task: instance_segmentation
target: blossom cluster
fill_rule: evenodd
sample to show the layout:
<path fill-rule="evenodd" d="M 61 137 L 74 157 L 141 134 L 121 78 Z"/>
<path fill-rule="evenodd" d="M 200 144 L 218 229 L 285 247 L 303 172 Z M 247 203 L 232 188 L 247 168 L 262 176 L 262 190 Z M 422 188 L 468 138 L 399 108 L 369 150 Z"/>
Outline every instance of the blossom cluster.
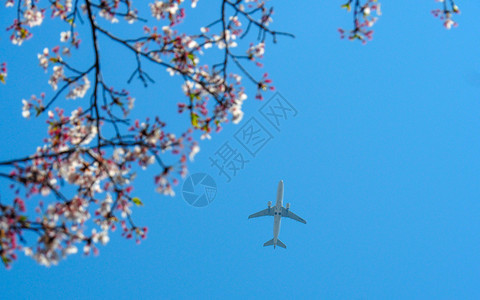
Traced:
<path fill-rule="evenodd" d="M 442 9 L 438 9 L 432 10 L 432 12 L 433 16 L 438 18 L 443 21 L 443 25 L 446 29 L 450 29 L 453 27 L 457 27 L 458 23 L 453 20 L 453 15 L 458 14 L 460 14 L 460 10 L 458 6 L 456 5 L 454 0 L 436 0 L 437 2 L 441 2 L 443 6 L 443 8 Z"/>
<path fill-rule="evenodd" d="M 265 40 L 250 45 L 245 55 L 232 53 L 234 49 L 238 47 L 238 41 L 244 33 L 242 26 L 242 19 L 238 16 L 243 16 L 248 25 L 259 26 L 262 32 L 269 32 L 265 26 L 272 22 L 272 9 L 266 9 L 264 3 L 260 1 L 254 1 L 247 5 L 260 13 L 259 19 L 254 19 L 251 14 L 246 12 L 243 4 L 225 1 L 237 11 L 236 15 L 226 17 L 200 29 L 200 34 L 194 35 L 180 34 L 171 27 L 175 25 L 175 21 L 161 28 L 144 26 L 144 36 L 128 44 L 129 48 L 145 58 L 167 67 L 166 71 L 173 76 L 181 76 L 185 79 L 182 88 L 184 93 L 187 97 L 187 103 L 179 103 L 179 113 L 188 110 L 190 115 L 192 126 L 204 132 L 201 138 L 210 137 L 210 133 L 213 129 L 217 131 L 221 129 L 221 124 L 228 121 L 228 116 L 231 115 L 233 123 L 239 123 L 243 117 L 242 104 L 247 97 L 241 83 L 242 75 L 235 73 L 227 73 L 223 62 L 212 66 L 206 65 L 200 65 L 200 58 L 209 49 L 215 46 L 220 50 L 224 51 L 224 60 L 232 59 L 238 65 L 240 59 L 246 59 L 255 62 L 256 66 L 262 67 L 262 64 L 257 60 L 262 58 L 265 51 Z M 171 21 L 178 19 L 172 17 L 175 13 L 184 16 L 179 9 L 176 2 L 165 2 L 157 1 L 151 4 L 151 12 L 153 17 L 160 19 L 167 18 Z M 242 69 L 247 77 L 256 84 L 258 92 L 256 98 L 262 99 L 261 93 L 271 87 L 271 79 L 265 78 L 256 81 L 246 70 Z M 148 76 L 138 67 L 132 76 L 137 75 L 143 81 Z M 214 27 L 222 25 L 220 35 L 214 31 Z M 208 105 L 211 99 L 215 100 L 213 107 Z"/>
<path fill-rule="evenodd" d="M 360 40 L 364 44 L 373 39 L 373 30 L 371 29 L 376 22 L 381 14 L 381 4 L 376 0 L 368 0 L 361 2 L 357 0 L 353 3 L 354 0 L 350 0 L 341 6 L 349 12 L 352 10 L 352 3 L 353 5 L 353 16 L 354 28 L 348 32 L 341 28 L 338 29 L 340 36 L 343 39 L 347 34 L 348 40 Z"/>
<path fill-rule="evenodd" d="M 198 150 L 190 135 L 190 131 L 176 138 L 174 134 L 164 132 L 165 124 L 158 119 L 153 122 L 137 122 L 128 130 L 133 134 L 132 138 L 125 136 L 122 143 L 118 145 L 102 140 L 98 147 L 92 145 L 99 134 L 96 122 L 89 113 L 79 108 L 67 116 L 63 110 L 57 109 L 48 113 L 48 136 L 44 141 L 46 145 L 38 148 L 35 154 L 20 162 L 15 163 L 15 168 L 9 173 L 9 177 L 18 183 L 11 186 L 17 195 L 13 207 L 2 207 L 3 211 L 0 215 L 0 229 L 8 233 L 0 242 L 2 251 L 0 253 L 6 265 L 16 258 L 15 250 L 22 250 L 41 264 L 47 266 L 58 263 L 60 259 L 78 252 L 78 244 L 83 245 L 83 254 L 98 253 L 97 243 L 106 244 L 109 240 L 109 233 L 121 224 L 123 237 L 130 238 L 135 235 L 137 242 L 146 237 L 147 228 L 135 226 L 131 218 L 133 205 L 141 205 L 141 201 L 131 195 L 133 188 L 131 184 L 136 176 L 131 165 L 136 162 L 143 168 L 153 164 L 161 153 L 169 152 L 180 155 L 179 163 L 181 167 L 162 165 L 162 170 L 156 178 L 158 191 L 165 194 L 173 194 L 171 179 L 176 168 L 183 177 L 186 173 L 185 161 L 187 156 L 193 157 Z M 19 185 L 24 185 L 26 200 L 35 196 L 47 197 L 52 194 L 57 200 L 45 206 L 41 200 L 35 211 L 39 216 L 34 220 L 27 219 L 24 215 L 11 214 L 12 211 L 26 212 L 25 201 L 19 197 Z M 39 235 L 36 247 L 20 247 L 16 241 L 33 228 Z M 60 183 L 65 183 L 75 187 L 76 193 L 70 198 L 63 194 Z M 87 225 L 90 220 L 98 226 L 87 232 Z"/>
<path fill-rule="evenodd" d="M 93 1 L 51 0 L 46 8 L 41 8 L 39 0 L 7 0 L 7 6 L 18 6 L 19 16 L 8 29 L 12 31 L 12 43 L 19 45 L 32 36 L 30 28 L 43 24 L 46 15 L 62 20 L 68 28 L 60 32 L 60 45 L 47 47 L 37 55 L 39 66 L 47 75 L 51 91 L 22 100 L 22 116 L 28 118 L 46 115 L 47 136 L 33 155 L 0 163 L 0 177 L 12 181 L 11 188 L 15 196 L 11 205 L 0 206 L 0 256 L 8 267 L 17 257 L 17 252 L 22 251 L 42 265 L 56 264 L 63 258 L 73 253 L 99 254 L 98 244 L 108 244 L 111 232 L 120 227 L 121 235 L 139 242 L 146 237 L 148 228 L 135 225 L 132 215 L 135 207 L 144 205 L 133 193 L 133 184 L 137 170 L 155 166 L 159 169 L 153 179 L 156 191 L 161 194 L 173 196 L 179 180 L 187 175 L 188 160 L 193 161 L 201 146 L 193 138 L 198 131 L 202 138 L 210 138 L 213 131 L 220 131 L 225 122 L 239 123 L 243 116 L 242 106 L 247 97 L 244 78 L 251 82 L 257 90 L 256 99 L 263 100 L 262 93 L 274 87 L 267 73 L 257 75 L 265 52 L 266 39 L 288 34 L 271 30 L 273 11 L 261 0 L 240 1 L 222 0 L 221 15 L 213 22 L 200 28 L 196 35 L 178 32 L 177 25 L 186 20 L 185 0 L 155 0 L 147 5 L 153 25 L 134 8 L 132 0 L 105 0 L 98 3 Z M 167 125 L 157 117 L 146 118 L 144 122 L 127 119 L 137 100 L 125 89 L 111 86 L 103 72 L 99 44 L 108 39 L 129 51 L 137 63 L 128 82 L 136 78 L 145 84 L 154 82 L 143 66 L 146 62 L 182 79 L 181 88 L 186 99 L 178 104 L 178 112 L 189 114 L 191 128 L 180 134 L 167 131 Z M 85 67 L 76 67 L 71 58 L 82 43 L 77 27 L 82 25 L 90 27 L 93 62 Z M 122 20 L 129 24 L 139 20 L 148 22 L 136 38 L 125 38 L 100 24 L 99 17 L 116 24 Z M 248 35 L 252 27 L 258 29 L 258 39 L 242 50 L 240 40 Z M 67 112 L 58 104 L 63 99 L 77 99 L 78 108 Z M 201 63 L 210 51 L 218 63 Z M 27 209 L 34 204 L 33 199 L 38 199 L 34 214 Z M 2 65 L 0 76 L 6 77 L 6 65 Z M 191 8 L 197 6 L 198 0 L 191 0 Z M 246 64 L 254 65 L 254 71 L 250 71 Z M 3 168 L 10 168 L 9 172 L 3 173 Z"/>
<path fill-rule="evenodd" d="M 14 20 L 13 24 L 6 29 L 12 32 L 10 39 L 12 43 L 20 46 L 26 40 L 32 37 L 32 34 L 29 29 L 30 28 L 41 25 L 45 17 L 45 10 L 38 7 L 35 0 L 19 0 L 18 11 L 18 18 Z M 13 7 L 16 1 L 12 0 L 8 0 L 6 3 L 6 7 Z"/>
<path fill-rule="evenodd" d="M 354 25 L 352 30 L 347 31 L 341 28 L 338 29 L 341 39 L 348 37 L 349 40 L 358 40 L 365 44 L 373 38 L 373 30 L 370 28 L 377 22 L 378 18 L 381 14 L 381 4 L 376 0 L 349 0 L 344 4 L 340 6 L 349 12 L 353 10 L 353 21 Z M 443 9 L 438 9 L 432 10 L 433 16 L 438 18 L 443 21 L 443 26 L 447 29 L 458 26 L 457 22 L 453 20 L 453 16 L 460 13 L 459 7 L 456 5 L 455 0 L 434 0 L 443 4 Z"/>

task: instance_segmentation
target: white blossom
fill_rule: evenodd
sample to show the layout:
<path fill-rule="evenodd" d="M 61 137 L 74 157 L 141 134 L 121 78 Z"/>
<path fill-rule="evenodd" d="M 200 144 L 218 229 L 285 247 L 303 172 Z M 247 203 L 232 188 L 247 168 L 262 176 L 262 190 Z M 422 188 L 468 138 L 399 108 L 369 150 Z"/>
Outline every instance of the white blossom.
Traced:
<path fill-rule="evenodd" d="M 70 31 L 64 31 L 66 32 L 61 32 L 60 35 L 60 41 L 62 42 L 66 42 L 70 39 L 71 33 Z"/>
<path fill-rule="evenodd" d="M 162 31 L 168 36 L 171 36 L 173 32 L 173 31 L 170 26 L 165 25 L 165 26 L 162 27 Z"/>
<path fill-rule="evenodd" d="M 200 148 L 198 144 L 196 142 L 191 149 L 189 156 L 190 161 L 194 161 L 194 158 L 199 151 L 200 153 Z"/>
<path fill-rule="evenodd" d="M 51 86 L 52 86 L 53 90 L 57 90 L 59 81 L 64 78 L 64 71 L 63 66 L 60 66 L 58 65 L 53 67 L 53 71 L 54 71 L 48 82 Z"/>
<path fill-rule="evenodd" d="M 87 76 L 84 76 L 83 79 L 83 84 L 78 84 L 72 89 L 69 92 L 66 96 L 67 99 L 70 99 L 83 98 L 90 87 L 90 82 Z"/>
<path fill-rule="evenodd" d="M 49 52 L 48 48 L 44 48 L 43 53 L 41 54 L 37 54 L 37 57 L 39 61 L 40 66 L 44 69 L 46 73 L 48 66 L 49 62 L 48 58 L 49 54 Z"/>
<path fill-rule="evenodd" d="M 30 8 L 26 10 L 25 9 L 24 15 L 25 21 L 28 26 L 32 27 L 41 25 L 42 22 L 44 17 L 41 11 L 39 11 L 35 6 L 34 8 Z"/>
<path fill-rule="evenodd" d="M 29 118 L 31 114 L 30 111 L 31 106 L 32 106 L 27 100 L 23 99 L 22 101 L 23 105 L 22 110 L 22 116 L 25 118 Z"/>
<path fill-rule="evenodd" d="M 178 11 L 178 3 L 174 2 L 175 3 L 164 3 L 166 2 L 156 0 L 154 3 L 150 3 L 149 5 L 151 10 L 152 16 L 159 20 L 161 19 L 164 13 L 169 13 L 173 15 Z"/>
<path fill-rule="evenodd" d="M 125 17 L 125 19 L 129 24 L 133 24 L 138 18 L 137 14 L 133 11 L 130 10 Z"/>
<path fill-rule="evenodd" d="M 247 51 L 247 54 L 251 55 L 249 56 L 262 57 L 265 52 L 265 46 L 264 42 L 262 42 L 257 45 L 254 45 L 250 47 Z"/>

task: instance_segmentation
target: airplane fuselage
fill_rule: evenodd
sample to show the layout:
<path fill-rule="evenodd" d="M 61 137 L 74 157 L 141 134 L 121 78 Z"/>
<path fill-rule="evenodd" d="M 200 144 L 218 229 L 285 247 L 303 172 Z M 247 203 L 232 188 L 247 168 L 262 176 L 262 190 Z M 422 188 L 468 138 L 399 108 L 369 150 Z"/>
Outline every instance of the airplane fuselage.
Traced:
<path fill-rule="evenodd" d="M 274 215 L 273 236 L 274 247 L 276 247 L 277 242 L 280 230 L 281 220 L 281 215 L 283 203 L 283 181 L 280 181 L 278 185 L 276 203 L 274 207 L 273 206 L 274 211 Z"/>

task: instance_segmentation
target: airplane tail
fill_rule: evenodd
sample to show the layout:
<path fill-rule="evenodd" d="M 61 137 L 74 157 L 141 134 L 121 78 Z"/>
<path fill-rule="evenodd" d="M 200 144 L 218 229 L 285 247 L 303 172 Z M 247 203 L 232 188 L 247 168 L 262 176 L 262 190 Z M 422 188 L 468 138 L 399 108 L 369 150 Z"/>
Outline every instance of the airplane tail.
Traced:
<path fill-rule="evenodd" d="M 266 247 L 264 246 L 269 246 L 273 245 L 273 241 L 275 240 L 272 239 L 270 240 L 266 242 L 265 242 L 263 246 Z"/>
<path fill-rule="evenodd" d="M 274 245 L 274 239 L 272 239 L 270 240 L 266 242 L 265 242 L 263 246 L 266 247 L 264 246 L 269 246 Z M 278 239 L 277 240 L 277 245 L 281 247 L 286 249 L 286 245 Z"/>

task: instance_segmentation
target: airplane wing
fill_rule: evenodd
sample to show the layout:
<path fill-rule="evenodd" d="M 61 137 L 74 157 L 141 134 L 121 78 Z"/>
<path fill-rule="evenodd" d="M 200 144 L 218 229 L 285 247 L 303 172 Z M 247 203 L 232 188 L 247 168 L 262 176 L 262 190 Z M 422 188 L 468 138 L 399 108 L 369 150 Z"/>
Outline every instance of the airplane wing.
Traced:
<path fill-rule="evenodd" d="M 274 214 L 274 208 L 270 207 L 270 208 L 265 209 L 253 214 L 248 217 L 249 219 L 252 218 L 260 217 L 265 216 L 273 216 Z"/>
<path fill-rule="evenodd" d="M 288 210 L 283 207 L 282 208 L 282 217 L 285 217 L 290 218 L 294 220 L 298 221 L 304 224 L 306 224 L 306 221 L 302 218 L 298 216 L 289 210 Z"/>

